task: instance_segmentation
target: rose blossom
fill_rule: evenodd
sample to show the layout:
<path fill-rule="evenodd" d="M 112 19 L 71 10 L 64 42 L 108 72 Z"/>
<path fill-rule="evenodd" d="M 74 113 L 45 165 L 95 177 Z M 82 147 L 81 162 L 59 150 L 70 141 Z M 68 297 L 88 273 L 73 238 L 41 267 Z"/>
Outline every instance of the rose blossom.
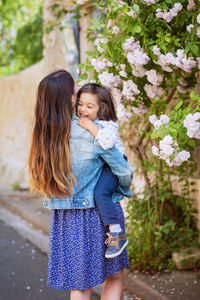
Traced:
<path fill-rule="evenodd" d="M 168 22 L 168 23 L 171 22 L 172 18 L 173 20 L 173 15 L 169 12 L 165 12 L 164 11 L 163 16 L 162 18 Z"/>
<path fill-rule="evenodd" d="M 140 103 L 139 103 L 138 107 L 132 107 L 133 110 L 135 114 L 139 115 L 144 114 L 148 111 L 148 109 L 144 104 Z"/>
<path fill-rule="evenodd" d="M 120 90 L 116 88 L 113 88 L 111 92 L 113 97 L 114 102 L 116 106 L 120 104 L 122 98 L 122 94 Z"/>
<path fill-rule="evenodd" d="M 163 95 L 164 91 L 161 87 L 154 86 L 147 84 L 145 84 L 144 89 L 147 95 L 150 99 L 158 99 Z"/>
<path fill-rule="evenodd" d="M 120 68 L 123 70 L 125 70 L 126 66 L 125 64 L 120 64 Z"/>
<path fill-rule="evenodd" d="M 198 27 L 197 30 L 196 34 L 199 39 L 200 37 L 200 27 Z"/>
<path fill-rule="evenodd" d="M 135 49 L 138 44 L 138 43 L 136 44 L 134 37 L 130 37 L 130 38 L 125 40 L 124 45 L 123 43 L 122 48 L 126 51 L 128 51 L 135 50 Z"/>
<path fill-rule="evenodd" d="M 132 74 L 137 77 L 141 77 L 140 78 L 145 76 L 146 74 L 146 69 L 142 66 L 131 65 L 132 69 Z"/>
<path fill-rule="evenodd" d="M 177 156 L 183 161 L 187 161 L 190 157 L 190 153 L 188 151 L 182 150 L 184 151 L 180 151 Z"/>
<path fill-rule="evenodd" d="M 174 148 L 170 145 L 166 144 L 162 143 L 164 144 L 159 143 L 161 151 L 160 149 L 160 157 L 164 159 L 165 159 L 170 156 L 174 153 Z M 160 142 L 162 142 L 161 140 Z"/>
<path fill-rule="evenodd" d="M 177 90 L 181 93 L 184 94 L 188 92 L 190 90 L 186 89 L 185 89 L 181 86 L 177 86 Z"/>
<path fill-rule="evenodd" d="M 179 2 L 174 4 L 174 9 L 180 11 L 181 11 L 183 7 L 181 3 Z"/>
<path fill-rule="evenodd" d="M 150 123 L 152 123 L 157 130 L 160 126 L 168 124 L 169 120 L 170 121 L 169 117 L 165 114 L 164 114 L 160 116 L 160 119 L 158 119 L 156 115 L 151 115 L 149 118 Z"/>
<path fill-rule="evenodd" d="M 164 137 L 162 141 L 164 144 L 170 144 L 170 146 L 173 142 L 173 137 L 172 139 L 171 135 L 168 135 Z"/>
<path fill-rule="evenodd" d="M 191 33 L 191 29 L 195 26 L 193 24 L 189 24 L 191 25 L 186 26 L 187 31 L 190 33 Z"/>
<path fill-rule="evenodd" d="M 114 76 L 113 73 L 110 73 L 106 71 L 105 71 L 98 75 L 98 77 L 99 79 L 102 84 L 103 85 L 107 86 L 111 88 L 116 87 L 120 84 L 120 77 L 117 75 Z"/>
<path fill-rule="evenodd" d="M 123 83 L 123 87 L 122 94 L 129 100 L 134 100 L 134 95 L 138 95 L 140 92 L 137 87 L 137 85 L 131 80 L 127 80 L 129 81 L 124 81 Z"/>
<path fill-rule="evenodd" d="M 150 59 L 143 51 L 137 49 L 133 52 L 129 52 L 127 56 L 127 58 L 130 64 L 137 65 L 143 65 L 147 64 Z"/>
<path fill-rule="evenodd" d="M 196 7 L 196 3 L 192 0 L 190 0 L 188 1 L 187 10 L 189 11 L 195 8 Z"/>
<path fill-rule="evenodd" d="M 165 114 L 164 114 L 160 116 L 160 121 L 161 119 L 162 124 L 168 124 L 169 120 L 170 121 L 169 117 Z"/>
<path fill-rule="evenodd" d="M 154 146 L 152 146 L 152 152 L 155 156 L 159 156 L 159 151 L 158 147 Z"/>
<path fill-rule="evenodd" d="M 119 104 L 116 109 L 117 113 L 117 116 L 119 120 L 125 121 L 131 118 L 132 114 L 126 110 L 123 104 Z"/>
<path fill-rule="evenodd" d="M 100 58 L 96 59 L 97 58 L 92 58 L 91 61 L 91 63 L 94 67 L 97 72 L 99 72 L 108 67 L 112 67 L 113 65 L 113 63 L 108 60 L 109 59 L 104 58 L 101 60 Z"/>
<path fill-rule="evenodd" d="M 180 166 L 183 162 L 188 160 L 190 157 L 190 153 L 187 151 L 183 150 L 183 151 L 176 153 L 173 160 L 171 162 L 168 158 L 166 161 L 168 165 L 168 166 L 172 167 L 173 166 Z"/>
<path fill-rule="evenodd" d="M 100 53 L 103 53 L 107 51 L 99 45 L 97 45 L 97 48 Z"/>
<path fill-rule="evenodd" d="M 150 123 L 153 124 L 157 121 L 157 119 L 156 115 L 151 115 L 149 118 Z"/>
<path fill-rule="evenodd" d="M 106 44 L 108 43 L 108 39 L 106 38 L 96 38 L 94 42 L 95 45 Z"/>
<path fill-rule="evenodd" d="M 113 26 L 112 31 L 112 33 L 117 34 L 119 33 L 119 27 L 117 26 Z"/>
<path fill-rule="evenodd" d="M 127 77 L 127 73 L 123 70 L 119 72 L 119 75 L 126 78 Z"/>
<path fill-rule="evenodd" d="M 173 7 L 168 11 L 164 11 L 164 13 L 160 8 L 156 9 L 156 17 L 158 18 L 162 18 L 168 22 L 169 24 L 173 18 L 173 17 L 177 16 L 179 11 L 181 11 L 183 7 L 181 3 L 179 2 L 177 3 L 175 3 Z"/>
<path fill-rule="evenodd" d="M 157 70 L 149 70 L 151 71 L 146 71 L 147 78 L 149 82 L 156 86 L 160 85 L 160 84 L 163 80 L 163 75 L 160 74 L 155 71 Z"/>
<path fill-rule="evenodd" d="M 187 82 L 183 79 L 185 78 L 179 78 L 178 80 L 179 84 L 181 84 L 183 86 L 187 86 Z"/>
<path fill-rule="evenodd" d="M 200 14 L 198 14 L 196 20 L 197 18 L 197 23 L 200 24 Z"/>
<path fill-rule="evenodd" d="M 163 125 L 161 121 L 161 119 L 160 121 L 159 119 L 155 121 L 154 124 L 155 129 L 157 129 L 161 126 Z"/>
<path fill-rule="evenodd" d="M 98 61 L 96 58 L 92 58 L 91 61 L 91 63 L 94 67 L 97 72 L 101 72 L 100 71 L 106 68 L 106 64 L 102 61 Z"/>
<path fill-rule="evenodd" d="M 157 10 L 156 8 L 156 17 L 159 18 L 163 18 L 163 14 L 162 10 L 158 8 Z"/>
<path fill-rule="evenodd" d="M 198 121 L 200 118 L 200 112 L 197 112 L 193 114 L 191 113 L 188 114 L 183 122 L 183 126 L 187 129 L 187 135 L 191 138 L 193 138 L 200 139 L 200 122 Z"/>
<path fill-rule="evenodd" d="M 155 45 L 152 50 L 154 51 L 152 52 L 156 55 L 160 55 L 161 54 L 159 46 L 158 48 L 157 45 Z"/>
<path fill-rule="evenodd" d="M 142 1 L 148 5 L 154 4 L 160 0 L 144 0 Z"/>
<path fill-rule="evenodd" d="M 134 19 L 137 17 L 137 13 L 133 10 L 132 9 L 128 12 L 125 13 L 130 16 Z"/>

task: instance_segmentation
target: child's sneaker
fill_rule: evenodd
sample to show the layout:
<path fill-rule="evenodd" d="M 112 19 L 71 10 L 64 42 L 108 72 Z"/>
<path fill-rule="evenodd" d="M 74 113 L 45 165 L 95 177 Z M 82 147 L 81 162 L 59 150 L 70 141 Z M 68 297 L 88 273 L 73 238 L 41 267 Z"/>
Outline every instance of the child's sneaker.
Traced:
<path fill-rule="evenodd" d="M 105 255 L 106 258 L 112 258 L 117 256 L 121 254 L 124 249 L 127 245 L 128 243 L 128 239 L 127 239 L 125 234 L 121 231 L 122 232 L 113 232 L 105 233 L 108 235 L 108 239 L 105 242 L 105 244 L 108 244 L 108 248 Z"/>

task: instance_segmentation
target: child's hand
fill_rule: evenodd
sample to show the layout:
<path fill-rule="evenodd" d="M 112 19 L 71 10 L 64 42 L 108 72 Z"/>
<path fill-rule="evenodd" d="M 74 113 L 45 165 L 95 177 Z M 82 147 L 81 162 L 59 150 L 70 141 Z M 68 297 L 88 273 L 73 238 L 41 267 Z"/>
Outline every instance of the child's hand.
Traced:
<path fill-rule="evenodd" d="M 92 122 L 89 118 L 85 117 L 83 117 L 79 119 L 78 124 L 80 126 L 85 129 L 89 130 L 92 126 L 94 124 L 93 121 Z"/>
<path fill-rule="evenodd" d="M 87 129 L 95 138 L 96 136 L 97 135 L 99 130 L 98 126 L 95 125 L 90 119 L 86 117 L 83 117 L 79 119 L 78 124 L 80 126 L 85 129 Z"/>

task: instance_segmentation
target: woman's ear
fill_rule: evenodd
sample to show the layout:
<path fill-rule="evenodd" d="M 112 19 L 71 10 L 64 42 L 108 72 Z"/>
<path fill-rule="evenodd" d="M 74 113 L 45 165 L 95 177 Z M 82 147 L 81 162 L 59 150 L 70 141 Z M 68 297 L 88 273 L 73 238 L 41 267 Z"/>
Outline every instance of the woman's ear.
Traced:
<path fill-rule="evenodd" d="M 72 103 L 73 110 L 75 108 L 76 100 L 76 96 L 77 95 L 73 94 L 71 99 Z"/>
<path fill-rule="evenodd" d="M 76 99 L 78 90 L 78 85 L 76 80 L 74 80 L 74 94 L 72 96 L 72 100 L 71 98 L 72 103 L 72 107 L 74 108 L 76 103 Z"/>

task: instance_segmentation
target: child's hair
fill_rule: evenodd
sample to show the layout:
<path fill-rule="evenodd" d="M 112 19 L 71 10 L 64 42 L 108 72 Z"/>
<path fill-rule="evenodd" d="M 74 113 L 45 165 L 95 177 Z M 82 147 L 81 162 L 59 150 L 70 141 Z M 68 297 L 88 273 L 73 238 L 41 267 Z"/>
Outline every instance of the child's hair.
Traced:
<path fill-rule="evenodd" d="M 97 97 L 98 102 L 99 106 L 99 110 L 97 114 L 99 120 L 104 120 L 108 121 L 111 120 L 115 122 L 117 121 L 117 118 L 113 101 L 111 94 L 107 88 L 95 83 L 87 83 L 80 88 L 77 94 L 76 107 L 76 112 L 77 110 L 78 104 L 80 100 L 80 97 L 82 93 L 90 93 L 96 95 Z"/>
<path fill-rule="evenodd" d="M 29 174 L 31 190 L 40 192 L 48 198 L 52 196 L 64 198 L 62 196 L 70 196 L 73 185 L 73 181 L 77 182 L 71 171 L 70 161 L 69 144 L 68 145 L 71 129 L 71 120 L 73 111 L 71 98 L 74 93 L 74 81 L 70 73 L 64 70 L 59 70 L 48 75 L 39 83 L 35 108 L 35 122 L 33 131 L 28 159 Z"/>

